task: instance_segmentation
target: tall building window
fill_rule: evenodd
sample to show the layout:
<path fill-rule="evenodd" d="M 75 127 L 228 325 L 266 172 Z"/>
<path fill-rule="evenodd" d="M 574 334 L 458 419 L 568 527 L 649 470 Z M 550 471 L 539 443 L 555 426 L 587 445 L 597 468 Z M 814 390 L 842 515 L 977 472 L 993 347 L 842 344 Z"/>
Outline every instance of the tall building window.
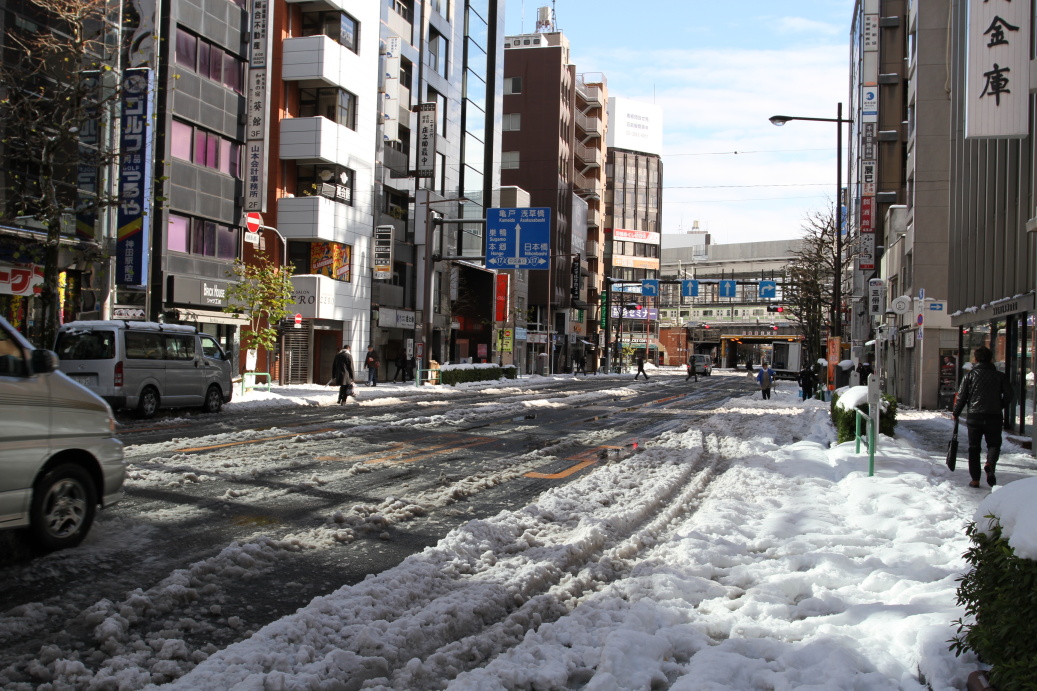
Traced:
<path fill-rule="evenodd" d="M 434 71 L 441 76 L 446 77 L 447 73 L 448 40 L 435 29 L 430 27 L 427 47 L 426 64 Z"/>
<path fill-rule="evenodd" d="M 241 167 L 241 145 L 210 131 L 174 119 L 170 132 L 170 152 L 173 157 L 222 172 L 235 177 L 240 177 Z"/>
<path fill-rule="evenodd" d="M 308 12 L 303 14 L 302 21 L 302 36 L 308 36 L 325 35 L 351 51 L 358 52 L 360 26 L 358 21 L 344 12 L 330 11 L 322 12 Z"/>
<path fill-rule="evenodd" d="M 519 168 L 519 151 L 509 151 L 507 152 L 502 152 L 501 165 L 501 169 L 515 169 Z"/>
<path fill-rule="evenodd" d="M 297 165 L 297 195 L 302 196 L 310 196 L 317 195 L 326 197 L 347 205 L 353 205 L 353 198 L 355 174 L 353 170 L 340 166 L 325 164 L 321 165 Z"/>
<path fill-rule="evenodd" d="M 505 77 L 504 82 L 504 95 L 515 94 L 522 94 L 522 77 Z"/>
<path fill-rule="evenodd" d="M 328 87 L 324 88 L 308 88 L 300 89 L 300 117 L 323 117 L 355 131 L 356 124 L 357 97 L 350 92 L 339 88 Z"/>
<path fill-rule="evenodd" d="M 167 229 L 167 247 L 169 251 L 233 260 L 237 257 L 237 229 L 210 221 L 197 218 L 191 218 L 171 213 Z"/>
<path fill-rule="evenodd" d="M 245 61 L 219 47 L 200 38 L 178 26 L 176 40 L 175 63 L 179 66 L 189 69 L 204 77 L 208 78 L 238 93 L 243 93 Z"/>
<path fill-rule="evenodd" d="M 503 115 L 502 127 L 503 131 L 519 131 L 521 127 L 521 113 L 512 113 Z"/>

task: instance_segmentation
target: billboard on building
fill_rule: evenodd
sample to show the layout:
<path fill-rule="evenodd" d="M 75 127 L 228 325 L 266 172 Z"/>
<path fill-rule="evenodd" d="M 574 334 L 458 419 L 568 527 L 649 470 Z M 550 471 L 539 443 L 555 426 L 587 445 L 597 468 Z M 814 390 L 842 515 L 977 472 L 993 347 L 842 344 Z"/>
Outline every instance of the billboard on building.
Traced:
<path fill-rule="evenodd" d="M 117 216 L 116 285 L 147 286 L 149 235 L 146 220 L 150 214 L 152 200 L 153 140 L 152 112 L 154 83 L 154 74 L 150 68 L 130 68 L 123 72 L 121 103 L 119 202 Z"/>
<path fill-rule="evenodd" d="M 1030 61 L 1030 3 L 992 2 L 985 0 L 968 0 L 969 17 L 967 42 L 968 52 L 965 90 L 966 112 L 966 138 L 1025 137 L 1028 133 L 1028 116 L 1030 93 L 1029 65 Z"/>
<path fill-rule="evenodd" d="M 663 124 L 661 106 L 618 97 L 609 97 L 608 104 L 609 126 L 607 136 L 607 146 L 622 149 L 653 154 L 662 155 Z"/>
<path fill-rule="evenodd" d="M 268 81 L 269 58 L 273 49 L 273 36 L 272 25 L 274 5 L 267 0 L 252 0 L 251 31 L 249 46 L 249 68 L 246 93 L 247 109 L 245 128 L 246 147 L 245 177 L 243 207 L 245 211 L 266 212 L 268 170 L 267 162 L 269 143 L 268 133 L 270 117 L 270 91 Z"/>

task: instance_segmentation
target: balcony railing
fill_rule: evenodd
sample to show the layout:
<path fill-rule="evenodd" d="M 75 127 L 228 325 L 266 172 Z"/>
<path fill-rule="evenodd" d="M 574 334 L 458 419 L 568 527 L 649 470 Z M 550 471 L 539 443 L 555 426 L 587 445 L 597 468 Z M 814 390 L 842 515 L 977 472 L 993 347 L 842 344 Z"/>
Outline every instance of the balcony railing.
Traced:
<path fill-rule="evenodd" d="M 595 135 L 600 136 L 602 132 L 602 123 L 600 117 L 587 115 L 578 112 L 576 115 L 576 124 L 582 131 L 589 135 Z"/>

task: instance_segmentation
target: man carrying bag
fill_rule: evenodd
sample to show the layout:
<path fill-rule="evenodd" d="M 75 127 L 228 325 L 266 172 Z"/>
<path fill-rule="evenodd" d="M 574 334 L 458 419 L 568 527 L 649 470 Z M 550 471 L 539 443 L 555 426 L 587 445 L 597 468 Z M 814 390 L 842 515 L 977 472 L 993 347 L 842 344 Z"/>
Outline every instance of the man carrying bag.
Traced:
<path fill-rule="evenodd" d="M 340 386 L 337 404 L 344 404 L 347 400 L 348 396 L 355 395 L 353 388 L 354 371 L 352 358 L 350 350 L 350 345 L 344 344 L 341 349 L 336 355 L 332 364 L 332 381 L 328 384 Z"/>

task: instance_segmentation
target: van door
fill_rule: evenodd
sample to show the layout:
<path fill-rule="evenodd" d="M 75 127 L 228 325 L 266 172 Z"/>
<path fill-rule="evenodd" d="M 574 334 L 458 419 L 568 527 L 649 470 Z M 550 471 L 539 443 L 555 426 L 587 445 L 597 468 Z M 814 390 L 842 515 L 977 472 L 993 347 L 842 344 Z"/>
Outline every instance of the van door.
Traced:
<path fill-rule="evenodd" d="M 231 365 L 228 357 L 215 339 L 206 334 L 199 334 L 204 366 L 208 383 L 215 383 L 220 386 L 221 393 L 225 398 L 231 391 Z"/>
<path fill-rule="evenodd" d="M 146 388 L 151 387 L 158 391 L 160 406 L 165 404 L 166 373 L 163 334 L 153 331 L 126 329 L 123 334 L 125 348 L 124 387 L 127 397 L 127 406 L 132 407 L 137 405 L 138 398 Z"/>
<path fill-rule="evenodd" d="M 201 406 L 207 386 L 206 374 L 202 364 L 202 359 L 196 351 L 196 335 L 192 333 L 165 334 L 166 396 L 166 404 L 170 406 Z"/>
<path fill-rule="evenodd" d="M 31 353 L 0 323 L 0 525 L 17 520 L 28 511 L 34 477 L 50 451 L 51 409 L 48 376 L 29 376 Z"/>

